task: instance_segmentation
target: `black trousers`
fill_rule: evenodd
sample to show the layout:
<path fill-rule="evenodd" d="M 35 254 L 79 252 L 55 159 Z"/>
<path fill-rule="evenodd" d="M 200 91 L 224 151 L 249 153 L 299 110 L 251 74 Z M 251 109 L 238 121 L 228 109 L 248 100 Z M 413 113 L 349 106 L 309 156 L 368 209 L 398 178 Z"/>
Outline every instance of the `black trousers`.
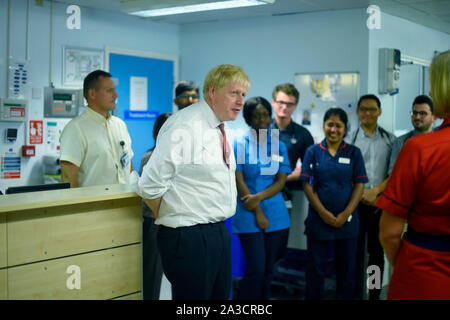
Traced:
<path fill-rule="evenodd" d="M 276 262 L 285 255 L 289 231 L 289 228 L 272 232 L 243 233 L 238 234 L 245 258 L 246 264 L 246 270 L 240 286 L 239 300 L 268 300 L 270 297 L 270 288 L 273 276 L 273 270 Z"/>
<path fill-rule="evenodd" d="M 384 252 L 379 239 L 379 224 L 382 211 L 376 207 L 370 206 L 360 203 L 358 209 L 360 228 L 358 240 L 357 258 L 356 265 L 356 293 L 358 299 L 363 299 L 365 291 L 367 287 L 366 283 L 368 275 L 367 270 L 368 266 L 378 266 L 381 276 L 380 283 L 382 284 L 383 273 L 384 269 Z M 374 288 L 369 290 L 369 300 L 379 300 L 381 289 Z M 366 263 L 367 258 L 368 256 L 368 262 Z"/>
<path fill-rule="evenodd" d="M 158 226 L 154 224 L 155 219 L 150 217 L 144 216 L 143 229 L 143 259 L 142 263 L 143 265 L 143 300 L 159 300 L 161 284 L 163 272 L 160 255 L 158 251 L 156 242 Z"/>
<path fill-rule="evenodd" d="M 228 299 L 231 287 L 231 238 L 224 222 L 210 224 L 203 224 L 186 227 L 171 228 L 160 225 L 158 231 L 157 242 L 165 275 L 172 285 L 172 300 L 224 300 Z"/>
<path fill-rule="evenodd" d="M 355 272 L 355 260 L 357 244 L 357 239 L 355 238 L 328 240 L 317 240 L 307 237 L 307 249 L 308 259 L 306 273 L 306 300 L 325 300 L 325 280 L 329 263 L 331 246 L 334 250 L 334 264 L 336 272 L 336 300 L 353 300 L 355 295 L 355 282 L 354 278 Z"/>

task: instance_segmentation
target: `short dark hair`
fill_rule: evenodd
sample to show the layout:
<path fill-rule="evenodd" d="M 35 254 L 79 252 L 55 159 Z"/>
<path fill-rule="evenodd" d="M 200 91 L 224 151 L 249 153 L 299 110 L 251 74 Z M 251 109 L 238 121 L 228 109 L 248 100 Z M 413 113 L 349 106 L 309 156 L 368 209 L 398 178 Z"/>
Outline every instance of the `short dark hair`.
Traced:
<path fill-rule="evenodd" d="M 252 125 L 252 119 L 253 113 L 257 106 L 261 105 L 265 107 L 269 113 L 270 118 L 272 115 L 272 106 L 265 98 L 257 96 L 259 97 L 253 97 L 247 100 L 244 105 L 243 108 L 243 116 L 246 123 L 251 127 Z"/>
<path fill-rule="evenodd" d="M 340 108 L 331 108 L 327 110 L 324 116 L 323 123 L 323 124 L 332 116 L 337 115 L 342 122 L 344 123 L 345 127 L 345 132 L 344 136 L 346 136 L 347 132 L 348 124 L 348 117 L 346 112 Z"/>
<path fill-rule="evenodd" d="M 159 132 L 161 128 L 166 121 L 172 114 L 173 113 L 167 112 L 159 115 L 155 121 L 153 129 L 153 136 L 156 144 L 156 140 Z"/>
<path fill-rule="evenodd" d="M 95 88 L 95 90 L 98 86 L 98 81 L 100 76 L 109 78 L 113 76 L 109 73 L 102 70 L 95 70 L 87 75 L 84 79 L 83 88 L 83 93 L 86 100 L 88 99 L 88 93 L 90 89 Z"/>
<path fill-rule="evenodd" d="M 175 89 L 175 96 L 176 98 L 180 96 L 183 92 L 188 91 L 195 90 L 199 95 L 199 87 L 195 82 L 191 81 L 182 81 L 178 83 Z"/>
<path fill-rule="evenodd" d="M 378 108 L 382 109 L 381 108 L 381 103 L 379 99 L 376 95 L 372 94 L 366 94 L 368 95 L 364 95 L 359 98 L 357 105 L 358 109 L 360 106 L 360 104 L 362 100 L 371 99 L 376 101 Z"/>
<path fill-rule="evenodd" d="M 277 95 L 279 91 L 283 92 L 287 95 L 290 96 L 294 96 L 296 100 L 296 104 L 297 103 L 299 102 L 300 94 L 299 92 L 293 84 L 289 83 L 284 83 L 286 84 L 281 84 L 276 86 L 273 91 L 272 96 L 272 97 L 275 101 Z"/>
<path fill-rule="evenodd" d="M 418 95 L 414 100 L 412 107 L 417 104 L 427 104 L 429 107 L 432 114 L 434 113 L 434 107 L 433 102 L 431 98 L 425 95 Z"/>

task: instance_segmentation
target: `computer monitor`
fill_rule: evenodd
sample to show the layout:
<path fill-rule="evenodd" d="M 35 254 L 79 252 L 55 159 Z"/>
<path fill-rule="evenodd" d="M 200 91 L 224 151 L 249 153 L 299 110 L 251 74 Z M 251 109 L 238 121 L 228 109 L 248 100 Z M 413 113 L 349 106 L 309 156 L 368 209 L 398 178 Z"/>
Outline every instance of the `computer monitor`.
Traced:
<path fill-rule="evenodd" d="M 68 182 L 63 182 L 61 183 L 42 184 L 40 185 L 22 186 L 10 187 L 6 189 L 5 194 L 13 194 L 31 192 L 44 191 L 62 189 L 66 189 L 70 188 L 70 183 Z"/>

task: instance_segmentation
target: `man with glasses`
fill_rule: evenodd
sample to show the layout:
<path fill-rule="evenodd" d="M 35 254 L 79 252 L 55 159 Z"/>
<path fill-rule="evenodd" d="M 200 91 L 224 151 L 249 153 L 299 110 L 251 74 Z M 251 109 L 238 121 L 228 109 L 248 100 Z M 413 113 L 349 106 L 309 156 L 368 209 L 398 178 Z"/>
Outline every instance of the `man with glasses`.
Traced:
<path fill-rule="evenodd" d="M 271 127 L 280 130 L 280 139 L 287 147 L 292 173 L 287 178 L 286 187 L 290 190 L 302 190 L 302 184 L 298 179 L 300 175 L 300 166 L 297 165 L 298 160 L 302 160 L 306 150 L 310 145 L 314 144 L 313 138 L 309 131 L 304 127 L 298 124 L 292 120 L 292 115 L 296 108 L 299 100 L 299 93 L 293 84 L 287 83 L 276 86 L 272 94 L 272 104 L 274 111 L 275 117 L 272 121 Z"/>
<path fill-rule="evenodd" d="M 384 267 L 384 252 L 378 238 L 379 230 L 379 222 L 381 214 L 381 210 L 375 206 L 376 200 L 386 187 L 388 179 L 388 174 L 389 160 L 395 136 L 378 125 L 378 119 L 382 112 L 380 100 L 373 94 L 361 96 L 358 102 L 356 112 L 361 124 L 349 137 L 350 143 L 360 148 L 363 156 L 369 180 L 365 185 L 362 199 L 358 207 L 360 229 L 359 234 L 357 254 L 356 283 L 356 294 L 358 298 L 362 299 L 366 288 L 367 266 L 377 266 L 380 273 L 380 287 L 369 290 L 369 300 L 379 300 L 381 290 L 382 278 Z M 368 264 L 365 263 L 367 253 L 368 255 Z"/>
<path fill-rule="evenodd" d="M 414 128 L 415 129 L 397 138 L 393 143 L 388 172 L 389 176 L 391 174 L 395 163 L 400 151 L 407 140 L 412 137 L 423 134 L 433 132 L 433 123 L 436 119 L 433 114 L 434 112 L 433 102 L 428 96 L 424 95 L 420 95 L 415 98 L 412 106 L 411 117 L 411 122 Z"/>
<path fill-rule="evenodd" d="M 199 101 L 199 86 L 192 81 L 182 81 L 178 83 L 178 84 L 175 90 L 175 97 L 173 101 L 177 105 L 180 110 L 186 107 Z"/>
<path fill-rule="evenodd" d="M 299 99 L 299 92 L 292 83 L 276 85 L 272 93 L 272 104 L 275 117 L 272 121 L 271 129 L 279 129 L 279 139 L 286 145 L 292 173 L 287 176 L 287 180 L 283 191 L 283 195 L 290 213 L 291 213 L 291 230 L 295 230 L 295 233 L 289 234 L 288 247 L 290 243 L 302 244 L 297 238 L 303 236 L 304 224 L 303 222 L 306 217 L 308 202 L 304 193 L 302 183 L 299 179 L 301 171 L 301 162 L 303 159 L 307 148 L 315 143 L 311 134 L 306 128 L 292 120 L 292 115 L 298 105 Z M 306 250 L 306 237 L 303 244 Z"/>

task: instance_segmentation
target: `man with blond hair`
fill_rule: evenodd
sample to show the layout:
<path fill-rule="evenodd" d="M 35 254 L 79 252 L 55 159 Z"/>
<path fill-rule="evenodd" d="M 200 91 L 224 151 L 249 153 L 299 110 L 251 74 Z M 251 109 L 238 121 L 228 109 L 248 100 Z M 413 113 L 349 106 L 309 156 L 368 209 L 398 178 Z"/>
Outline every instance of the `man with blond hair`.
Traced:
<path fill-rule="evenodd" d="M 154 213 L 159 228 L 157 238 L 160 253 L 165 274 L 172 285 L 172 296 L 174 300 L 210 300 L 227 299 L 230 291 L 231 277 L 231 242 L 229 233 L 223 221 L 235 214 L 237 195 L 235 177 L 236 164 L 226 121 L 235 120 L 243 107 L 245 97 L 250 84 L 247 76 L 240 67 L 232 65 L 219 65 L 211 70 L 206 77 L 203 88 L 204 99 L 199 102 L 179 111 L 168 119 L 162 127 L 158 136 L 156 147 L 139 180 L 139 191 L 144 200 Z"/>

